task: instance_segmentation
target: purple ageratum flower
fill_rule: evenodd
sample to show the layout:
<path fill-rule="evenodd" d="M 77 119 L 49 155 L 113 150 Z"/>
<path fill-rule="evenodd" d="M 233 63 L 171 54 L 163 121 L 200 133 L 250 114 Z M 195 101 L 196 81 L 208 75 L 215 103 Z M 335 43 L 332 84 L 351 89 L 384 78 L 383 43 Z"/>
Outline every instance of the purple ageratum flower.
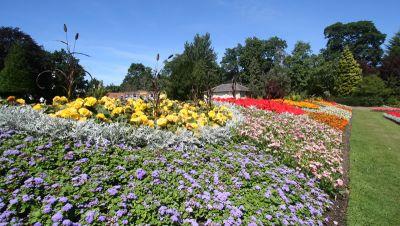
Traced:
<path fill-rule="evenodd" d="M 122 221 L 123 226 L 124 225 L 127 225 L 128 223 L 128 219 L 127 221 L 126 219 Z"/>
<path fill-rule="evenodd" d="M 42 178 L 38 177 L 37 177 L 33 179 L 35 184 L 38 185 L 42 184 L 44 181 Z"/>
<path fill-rule="evenodd" d="M 66 212 L 70 210 L 73 206 L 72 204 L 68 203 L 62 207 L 62 211 Z"/>
<path fill-rule="evenodd" d="M 66 197 L 61 197 L 60 196 L 59 201 L 64 203 L 68 201 L 68 198 Z"/>
<path fill-rule="evenodd" d="M 172 223 L 173 222 L 179 222 L 179 216 L 175 214 L 171 216 Z"/>
<path fill-rule="evenodd" d="M 153 178 L 158 178 L 159 176 L 159 171 L 158 170 L 154 170 L 151 175 Z"/>
<path fill-rule="evenodd" d="M 141 180 L 145 177 L 146 173 L 146 171 L 142 169 L 139 169 L 136 171 L 136 175 L 139 180 Z"/>
<path fill-rule="evenodd" d="M 63 217 L 61 212 L 56 212 L 58 213 L 54 214 L 51 218 L 53 222 L 60 222 L 61 221 Z"/>
<path fill-rule="evenodd" d="M 9 149 L 11 150 L 7 150 L 3 152 L 3 156 L 15 155 L 19 155 L 21 152 L 17 150 L 13 149 Z"/>
<path fill-rule="evenodd" d="M 126 214 L 127 210 L 125 209 L 120 209 L 122 210 L 118 210 L 116 213 L 116 216 L 119 217 L 121 217 Z"/>
<path fill-rule="evenodd" d="M 113 187 L 108 189 L 107 192 L 112 196 L 116 195 L 118 192 L 119 186 L 115 186 Z"/>
<path fill-rule="evenodd" d="M 69 151 L 64 155 L 64 159 L 67 160 L 72 160 L 74 157 L 74 152 L 73 151 Z"/>
<path fill-rule="evenodd" d="M 14 205 L 14 204 L 18 203 L 18 198 L 13 198 L 15 199 L 11 199 L 9 202 L 10 205 Z"/>
<path fill-rule="evenodd" d="M 272 218 L 272 216 L 268 214 L 264 217 L 268 220 L 271 220 Z"/>
<path fill-rule="evenodd" d="M 22 197 L 22 201 L 25 202 L 29 202 L 27 201 L 31 200 L 31 196 L 24 194 Z"/>
<path fill-rule="evenodd" d="M 32 225 L 34 226 L 41 226 L 43 225 L 39 222 L 37 222 Z"/>
<path fill-rule="evenodd" d="M 137 199 L 137 196 L 133 193 L 129 193 L 127 196 L 128 199 Z"/>
<path fill-rule="evenodd" d="M 72 223 L 69 219 L 65 219 L 64 221 L 63 219 L 62 225 L 67 226 L 71 226 L 72 224 Z"/>
<path fill-rule="evenodd" d="M 88 211 L 85 218 L 86 222 L 90 224 L 93 222 L 94 218 L 96 212 L 94 211 Z"/>
<path fill-rule="evenodd" d="M 106 219 L 106 217 L 101 215 L 101 216 L 98 217 L 98 219 L 100 222 L 104 222 Z"/>
<path fill-rule="evenodd" d="M 28 142 L 29 143 L 33 141 L 35 139 L 31 136 L 29 136 L 25 138 L 24 141 L 24 142 Z"/>
<path fill-rule="evenodd" d="M 51 205 L 46 205 L 43 210 L 42 212 L 45 214 L 47 214 L 51 212 L 52 210 Z"/>

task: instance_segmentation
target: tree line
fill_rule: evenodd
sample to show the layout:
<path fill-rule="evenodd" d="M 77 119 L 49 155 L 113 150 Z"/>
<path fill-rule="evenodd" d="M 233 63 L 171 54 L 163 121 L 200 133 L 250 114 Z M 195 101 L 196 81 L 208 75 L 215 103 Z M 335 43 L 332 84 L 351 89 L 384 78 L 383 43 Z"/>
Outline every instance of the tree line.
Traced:
<path fill-rule="evenodd" d="M 210 34 L 196 34 L 192 42 L 185 42 L 183 53 L 174 54 L 172 58 L 165 61 L 159 77 L 159 83 L 164 91 L 172 98 L 181 100 L 202 98 L 205 91 L 221 83 L 236 82 L 243 84 L 249 88 L 253 97 L 260 98 L 277 98 L 288 96 L 300 98 L 314 96 L 329 98 L 336 97 L 340 99 L 358 102 L 353 104 L 394 102 L 400 98 L 400 31 L 388 40 L 388 44 L 384 46 L 386 35 L 379 31 L 371 21 L 359 21 L 347 23 L 336 23 L 328 26 L 322 31 L 327 42 L 326 46 L 317 53 L 313 53 L 309 43 L 302 41 L 298 41 L 291 52 L 287 52 L 287 42 L 279 37 L 264 39 L 257 37 L 250 37 L 235 46 L 226 49 L 221 61 L 217 63 L 217 55 L 212 46 Z M 59 66 L 63 64 L 63 50 L 50 53 L 44 50 L 28 35 L 16 28 L 4 28 L 0 29 L 0 94 L 11 93 L 33 93 L 37 95 L 53 95 L 63 92 L 53 87 L 48 87 L 52 92 L 40 90 L 35 86 L 34 75 L 45 67 Z M 153 90 L 154 70 L 140 63 L 136 62 L 131 64 L 122 84 L 105 86 L 98 80 L 85 81 L 83 72 L 82 78 L 77 86 L 75 95 L 101 95 L 107 92 L 116 91 Z M 80 64 L 78 58 L 75 63 Z M 51 81 L 51 76 L 46 81 Z M 52 84 L 58 81 L 48 82 Z"/>

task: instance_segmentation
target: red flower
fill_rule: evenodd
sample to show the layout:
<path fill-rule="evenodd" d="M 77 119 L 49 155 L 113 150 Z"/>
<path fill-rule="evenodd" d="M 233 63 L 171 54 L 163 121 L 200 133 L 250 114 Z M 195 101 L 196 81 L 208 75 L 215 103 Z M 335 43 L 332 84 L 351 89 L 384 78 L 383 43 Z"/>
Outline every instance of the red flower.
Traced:
<path fill-rule="evenodd" d="M 248 108 L 249 107 L 253 106 L 259 109 L 272 111 L 278 113 L 282 113 L 286 112 L 298 115 L 306 113 L 301 109 L 284 103 L 270 100 L 261 99 L 243 98 L 239 99 L 231 98 L 216 98 L 213 100 L 221 102 L 226 102 L 234 104 Z"/>

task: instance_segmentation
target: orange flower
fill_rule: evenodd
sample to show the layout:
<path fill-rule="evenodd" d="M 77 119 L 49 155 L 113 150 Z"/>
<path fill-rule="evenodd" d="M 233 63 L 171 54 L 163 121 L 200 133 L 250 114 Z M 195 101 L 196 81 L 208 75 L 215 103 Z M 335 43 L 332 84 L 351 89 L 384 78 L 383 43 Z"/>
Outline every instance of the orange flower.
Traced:
<path fill-rule="evenodd" d="M 348 123 L 348 121 L 347 120 L 334 115 L 329 114 L 325 113 L 315 112 L 312 112 L 308 113 L 310 117 L 317 121 L 321 122 L 330 126 L 336 129 L 343 131 L 346 127 Z"/>

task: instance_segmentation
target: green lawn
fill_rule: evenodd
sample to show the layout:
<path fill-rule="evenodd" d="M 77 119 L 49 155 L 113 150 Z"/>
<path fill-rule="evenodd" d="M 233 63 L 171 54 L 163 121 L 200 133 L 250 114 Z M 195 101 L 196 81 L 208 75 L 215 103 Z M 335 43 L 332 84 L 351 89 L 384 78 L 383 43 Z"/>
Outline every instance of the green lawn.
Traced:
<path fill-rule="evenodd" d="M 384 118 L 381 113 L 375 112 L 365 109 L 354 109 L 350 142 L 351 147 L 350 156 L 350 197 L 347 216 L 348 225 L 400 225 L 400 125 Z"/>

